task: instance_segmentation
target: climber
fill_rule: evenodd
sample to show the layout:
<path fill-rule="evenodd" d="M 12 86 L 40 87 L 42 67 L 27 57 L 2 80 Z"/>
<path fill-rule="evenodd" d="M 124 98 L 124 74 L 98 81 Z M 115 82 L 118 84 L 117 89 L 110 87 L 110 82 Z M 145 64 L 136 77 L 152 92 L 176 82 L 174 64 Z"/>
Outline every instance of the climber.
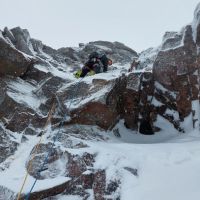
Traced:
<path fill-rule="evenodd" d="M 99 53 L 95 52 L 94 52 L 90 54 L 87 62 L 84 64 L 83 68 L 75 73 L 75 77 L 77 78 L 81 77 L 85 77 L 87 74 L 92 75 L 103 72 L 106 72 L 108 70 L 108 66 L 112 65 L 112 60 L 108 58 L 105 54 L 101 55 Z"/>

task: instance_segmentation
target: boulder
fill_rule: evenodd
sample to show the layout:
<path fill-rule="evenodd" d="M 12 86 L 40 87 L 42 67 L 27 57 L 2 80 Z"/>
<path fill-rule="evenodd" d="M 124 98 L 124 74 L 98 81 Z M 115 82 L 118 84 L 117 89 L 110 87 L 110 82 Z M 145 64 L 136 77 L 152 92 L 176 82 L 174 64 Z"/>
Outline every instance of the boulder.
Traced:
<path fill-rule="evenodd" d="M 20 27 L 16 27 L 16 28 L 11 29 L 11 31 L 15 38 L 15 40 L 14 44 L 16 48 L 17 49 L 29 55 L 33 56 L 33 52 L 31 50 L 31 45 L 32 45 L 30 41 L 30 35 L 27 29 L 21 29 Z"/>
<path fill-rule="evenodd" d="M 3 33 L 4 37 L 7 37 L 12 43 L 16 43 L 16 40 L 12 32 L 6 27 L 5 26 Z"/>
<path fill-rule="evenodd" d="M 31 59 L 26 56 L 21 52 L 16 49 L 7 42 L 4 38 L 1 31 L 0 32 L 0 76 L 6 75 L 17 76 L 21 76 L 32 66 L 32 62 Z"/>
<path fill-rule="evenodd" d="M 176 106 L 180 116 L 183 118 L 187 116 L 191 113 L 191 101 L 198 98 L 198 88 L 194 85 L 197 85 L 198 81 L 198 77 L 197 73 L 198 69 L 197 58 L 197 52 L 196 45 L 193 40 L 192 29 L 190 25 L 185 27 L 183 36 L 182 37 L 183 42 L 181 47 L 179 44 L 176 48 L 172 48 L 164 51 L 162 49 L 159 53 L 153 67 L 153 72 L 155 80 L 160 83 L 163 87 L 172 92 L 174 92 L 176 101 Z M 167 38 L 165 45 L 172 42 Z"/>
<path fill-rule="evenodd" d="M 192 24 L 193 32 L 193 36 L 194 40 L 199 47 L 200 45 L 200 2 L 196 7 L 195 11 L 194 12 L 194 18 Z"/>
<path fill-rule="evenodd" d="M 13 140 L 11 140 L 11 137 L 8 137 L 12 134 L 8 133 L 0 124 L 0 145 L 1 143 L 0 148 L 0 163 L 4 161 L 11 155 L 13 155 L 17 148 L 18 144 L 18 143 Z"/>

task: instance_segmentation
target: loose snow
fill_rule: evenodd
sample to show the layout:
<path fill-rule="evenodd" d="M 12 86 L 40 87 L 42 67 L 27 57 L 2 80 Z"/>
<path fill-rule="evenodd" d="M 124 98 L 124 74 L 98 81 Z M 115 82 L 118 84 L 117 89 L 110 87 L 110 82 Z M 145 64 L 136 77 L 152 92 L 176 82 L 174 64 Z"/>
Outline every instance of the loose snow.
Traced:
<path fill-rule="evenodd" d="M 199 19 L 200 21 L 199 17 L 200 9 L 200 3 L 199 3 L 196 8 L 194 12 L 194 18 L 192 23 L 193 35 L 193 39 L 196 43 L 197 35 L 197 28 L 199 24 Z"/>
<path fill-rule="evenodd" d="M 39 107 L 41 103 L 45 101 L 45 99 L 43 98 L 37 98 L 39 97 L 34 94 L 34 89 L 35 91 L 36 87 L 26 82 L 21 79 L 18 79 L 11 81 L 8 83 L 9 85 L 7 93 L 8 95 L 9 96 L 15 100 L 13 101 L 15 101 L 21 104 L 24 104 L 31 108 L 35 110 Z"/>
<path fill-rule="evenodd" d="M 27 142 L 21 144 L 16 153 L 12 156 L 8 158 L 9 161 L 13 160 L 12 161 L 9 166 L 9 168 L 4 170 L 5 171 L 0 172 L 1 179 L 0 180 L 0 184 L 17 193 L 19 192 L 24 178 L 26 174 L 26 168 L 25 168 L 27 160 L 34 146 L 38 143 L 39 139 L 35 136 L 29 136 Z M 65 177 L 59 177 L 52 179 L 38 180 L 38 181 L 33 191 L 39 191 L 45 189 L 50 188 L 56 185 L 61 184 L 69 180 L 69 178 Z M 23 193 L 28 193 L 34 181 L 34 178 L 29 176 L 23 191 Z M 4 164 L 3 162 L 0 166 Z M 4 161 L 7 162 L 7 161 L 8 160 Z"/>

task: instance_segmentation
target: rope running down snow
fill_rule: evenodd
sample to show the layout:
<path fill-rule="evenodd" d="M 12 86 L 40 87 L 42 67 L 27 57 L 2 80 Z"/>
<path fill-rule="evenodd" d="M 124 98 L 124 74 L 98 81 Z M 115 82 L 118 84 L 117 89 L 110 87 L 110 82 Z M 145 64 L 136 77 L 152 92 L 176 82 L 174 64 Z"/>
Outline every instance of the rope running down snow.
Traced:
<path fill-rule="evenodd" d="M 67 116 L 67 114 L 66 112 L 63 118 L 59 127 L 59 129 L 58 133 L 54 136 L 52 145 L 51 146 L 50 150 L 47 154 L 47 156 L 46 156 L 44 161 L 41 167 L 38 171 L 37 173 L 38 173 L 43 170 L 44 167 L 46 163 L 47 163 L 50 156 L 52 152 L 53 147 L 60 134 L 61 128 L 62 128 Z M 36 184 L 38 180 L 37 178 L 36 178 L 30 190 L 26 196 L 25 200 L 28 200 L 30 196 L 32 191 Z M 77 82 L 75 86 L 76 86 L 76 89 L 75 89 L 73 94 L 76 94 L 78 91 L 79 87 L 77 87 L 81 80 L 83 80 L 84 77 L 82 78 Z M 68 110 L 69 109 L 70 109 L 72 103 L 73 97 L 75 95 L 73 95 L 70 102 Z M 58 105 L 61 105 L 59 100 L 57 96 L 58 95 L 55 95 L 58 102 Z"/>
<path fill-rule="evenodd" d="M 21 196 L 21 194 L 25 185 L 29 173 L 28 173 L 32 168 L 32 163 L 33 159 L 35 156 L 40 144 L 41 144 L 42 139 L 44 134 L 40 137 L 40 139 L 37 144 L 32 155 L 32 159 L 29 163 L 29 164 L 27 168 L 26 176 L 25 177 L 19 193 L 18 194 L 17 200 L 19 200 Z M 45 129 L 48 125 L 50 121 L 55 108 L 55 102 L 53 102 L 50 110 L 48 114 L 47 120 L 43 129 Z"/>

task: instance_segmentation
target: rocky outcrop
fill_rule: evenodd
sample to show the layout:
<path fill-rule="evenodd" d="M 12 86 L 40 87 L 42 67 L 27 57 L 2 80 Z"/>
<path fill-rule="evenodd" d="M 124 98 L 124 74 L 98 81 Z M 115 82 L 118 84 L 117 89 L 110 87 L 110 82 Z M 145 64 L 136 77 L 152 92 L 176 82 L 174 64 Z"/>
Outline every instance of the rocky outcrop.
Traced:
<path fill-rule="evenodd" d="M 138 58 L 137 61 L 138 62 L 140 63 L 138 64 L 137 69 L 145 69 L 149 71 L 152 71 L 153 65 L 157 57 L 157 55 L 160 49 L 160 47 L 156 48 L 149 48 L 145 50 L 140 53 Z"/>
<path fill-rule="evenodd" d="M 30 37 L 28 30 L 17 27 L 10 30 L 6 27 L 3 32 L 3 36 L 8 39 L 11 44 L 17 49 L 29 55 L 33 56 L 37 56 L 42 59 L 49 59 L 48 55 L 54 59 L 50 61 L 53 64 L 58 66 L 60 64 L 65 63 L 68 65 L 72 65 L 77 66 L 81 62 L 85 62 L 89 54 L 94 51 L 97 51 L 101 53 L 105 53 L 111 57 L 114 61 L 122 64 L 130 62 L 134 57 L 138 57 L 137 52 L 128 47 L 121 43 L 117 42 L 111 43 L 113 42 L 101 41 L 91 42 L 87 44 L 82 44 L 84 45 L 80 49 L 68 47 L 56 50 L 44 44 L 39 40 L 34 39 Z"/>
<path fill-rule="evenodd" d="M 117 42 L 111 43 L 112 42 L 102 41 L 97 41 L 95 42 L 91 42 L 83 48 L 83 52 L 88 52 L 89 55 L 92 51 L 101 51 L 105 53 L 110 56 L 113 61 L 119 63 L 123 64 L 128 63 L 130 63 L 133 58 L 138 56 L 137 52 L 136 52 L 130 48 L 121 43 Z"/>
<path fill-rule="evenodd" d="M 194 14 L 194 18 L 192 24 L 193 32 L 193 36 L 194 40 L 199 48 L 200 44 L 200 3 L 199 3 L 196 8 Z"/>
<path fill-rule="evenodd" d="M 199 57 L 197 49 L 197 45 L 194 40 L 194 33 L 195 31 L 190 24 L 182 29 L 180 33 L 174 32 L 167 32 L 163 38 L 163 42 L 156 52 L 153 62 L 153 73 L 147 72 L 140 74 L 131 74 L 126 78 L 124 77 L 121 85 L 120 90 L 115 89 L 119 86 L 115 87 L 118 84 L 114 84 L 112 92 L 118 94 L 114 99 L 113 105 L 116 105 L 110 109 L 117 111 L 113 118 L 108 115 L 104 108 L 99 104 L 91 104 L 91 109 L 89 106 L 91 102 L 83 106 L 74 113 L 72 113 L 79 117 L 74 118 L 74 123 L 97 124 L 104 128 L 108 129 L 108 126 L 102 125 L 101 110 L 102 110 L 105 116 L 107 115 L 109 119 L 116 119 L 111 121 L 107 120 L 110 123 L 116 122 L 120 118 L 124 119 L 126 127 L 135 130 L 137 130 L 141 121 L 146 118 L 151 121 L 152 125 L 156 120 L 157 116 L 160 115 L 175 126 L 174 127 L 180 131 L 184 131 L 184 126 L 180 125 L 190 114 L 192 117 L 193 125 L 198 119 L 198 117 L 194 107 L 193 102 L 198 99 L 199 93 Z M 99 108 L 98 112 L 100 118 L 96 117 L 96 112 L 95 108 Z M 196 9 L 195 20 L 198 21 L 198 11 Z M 154 127 L 155 130 L 160 130 L 161 127 Z M 88 112 L 88 115 L 80 114 Z M 98 45 L 103 43 L 94 43 Z M 107 103 L 109 102 L 109 98 L 107 98 Z M 113 112 L 107 111 L 111 114 Z M 103 104 L 107 106 L 109 104 Z"/>
<path fill-rule="evenodd" d="M 160 90 L 158 85 L 156 93 L 156 96 L 162 96 L 163 100 L 160 101 L 165 105 L 167 105 L 166 100 L 167 98 L 168 105 L 165 109 L 169 108 L 171 110 L 177 111 L 179 115 L 179 121 L 184 121 L 184 118 L 188 116 L 193 110 L 192 105 L 192 101 L 198 99 L 199 89 L 199 68 L 197 50 L 196 44 L 193 40 L 193 34 L 191 26 L 186 26 L 183 33 L 182 38 L 182 44 L 167 50 L 161 50 L 158 54 L 157 58 L 154 64 L 154 69 L 153 73 L 156 81 L 169 91 L 165 94 Z M 171 40 L 169 39 L 164 43 L 165 47 L 168 44 L 170 47 Z M 166 97 L 166 95 L 170 96 L 170 92 L 174 94 L 170 97 Z"/>
<path fill-rule="evenodd" d="M 154 111 L 154 107 L 151 103 L 152 99 L 154 95 L 154 81 L 152 73 L 147 72 L 145 73 L 130 73 L 127 79 L 127 84 L 125 88 L 124 93 L 123 99 L 124 101 L 123 105 L 124 109 L 123 108 L 122 118 L 124 118 L 124 123 L 126 127 L 131 129 L 134 130 L 138 130 L 138 127 L 142 119 L 149 117 L 150 113 Z"/>
<path fill-rule="evenodd" d="M 184 34 L 182 39 L 183 43 L 184 44 L 180 45 L 173 49 L 173 48 L 163 51 L 161 50 L 158 54 L 157 58 L 154 64 L 154 73 L 155 79 L 169 89 L 172 89 L 174 82 L 176 79 L 178 75 L 182 75 L 190 73 L 194 73 L 197 68 L 197 52 L 196 45 L 193 40 L 192 34 L 192 30 L 191 26 L 187 26 L 185 29 Z M 161 75 L 162 72 L 162 77 Z"/>
<path fill-rule="evenodd" d="M 193 39 L 194 32 L 194 28 L 189 25 L 182 29 L 180 33 L 174 32 L 167 32 L 164 37 L 162 45 L 156 50 L 150 50 L 143 52 L 140 56 L 144 57 L 153 53 L 152 59 L 144 61 L 149 65 L 153 65 L 153 75 L 149 72 L 135 74 L 133 73 L 110 82 L 110 81 L 104 82 L 96 80 L 90 85 L 81 83 L 78 87 L 81 91 L 73 97 L 67 94 L 74 92 L 74 87 L 70 87 L 58 95 L 66 105 L 66 101 L 70 101 L 77 98 L 88 99 L 85 103 L 79 105 L 70 112 L 71 121 L 65 124 L 73 124 L 77 123 L 91 125 L 97 125 L 105 129 L 109 129 L 115 125 L 120 118 L 124 119 L 126 127 L 134 130 L 138 129 L 138 125 L 141 120 L 151 113 L 162 115 L 171 122 L 173 117 L 166 113 L 167 109 L 177 112 L 179 116 L 174 123 L 177 129 L 177 124 L 190 114 L 193 110 L 191 102 L 198 98 L 198 87 L 194 86 L 198 84 L 198 66 L 198 58 L 196 45 Z M 94 50 L 100 50 L 105 52 L 109 55 L 117 62 L 125 63 L 131 61 L 133 57 L 138 57 L 137 53 L 124 45 L 117 42 L 112 43 L 103 41 L 98 41 L 83 45 L 79 51 L 72 48 L 62 48 L 57 51 L 45 45 L 40 41 L 31 39 L 28 31 L 18 27 L 11 30 L 5 29 L 1 38 L 9 47 L 15 49 L 4 39 L 6 38 L 21 51 L 30 55 L 36 55 L 40 58 L 39 62 L 44 66 L 50 66 L 45 55 L 51 56 L 56 61 L 51 61 L 56 67 L 66 59 L 70 59 L 75 62 L 81 62 L 86 59 L 87 55 Z M 54 77 L 45 71 L 41 71 L 38 66 L 30 69 L 24 68 L 25 74 L 21 76 L 24 80 L 31 81 L 33 80 L 42 85 L 33 93 L 38 96 L 43 96 L 47 99 L 46 103 L 41 104 L 39 108 L 43 114 L 47 114 L 49 107 L 49 100 L 56 91 L 66 83 L 62 78 Z M 20 130 L 15 129 L 11 120 L 7 127 L 13 131 L 24 131 L 26 123 L 32 121 L 31 113 L 26 109 L 21 111 L 25 117 L 19 117 L 24 120 L 24 126 L 20 126 Z M 106 87 L 110 88 L 97 100 L 93 101 L 88 97 L 99 92 Z M 155 106 L 154 101 L 160 102 L 161 106 Z M 17 120 L 13 114 L 13 121 Z M 28 112 L 30 113 L 30 120 L 27 114 Z M 198 21 L 198 15 L 196 15 L 196 21 Z M 143 113 L 144 107 L 146 113 Z"/>
<path fill-rule="evenodd" d="M 9 40 L 11 44 L 12 44 L 16 43 L 16 39 L 11 31 L 6 27 L 5 26 L 3 34 L 5 38 Z"/>
<path fill-rule="evenodd" d="M 0 145 L 1 143 L 0 148 L 0 163 L 2 163 L 5 159 L 11 155 L 13 155 L 16 149 L 17 149 L 18 143 L 13 140 L 10 138 L 11 134 L 4 129 L 3 130 L 1 123 L 0 125 Z"/>
<path fill-rule="evenodd" d="M 0 34 L 0 73 L 5 76 L 0 80 L 0 141 L 2 145 L 0 149 L 0 162 L 3 162 L 16 151 L 18 143 L 9 135 L 24 133 L 24 140 L 28 140 L 38 133 L 42 134 L 46 133 L 43 127 L 49 122 L 48 115 L 49 110 L 55 105 L 54 111 L 51 116 L 51 134 L 46 135 L 45 141 L 32 149 L 29 157 L 24 163 L 30 175 L 39 180 L 52 179 L 64 176 L 69 178 L 65 182 L 40 191 L 36 191 L 31 194 L 30 199 L 47 198 L 60 194 L 67 195 L 78 195 L 85 199 L 89 198 L 91 192 L 96 200 L 109 199 L 114 193 L 117 200 L 121 197 L 116 193 L 120 186 L 120 176 L 112 180 L 107 180 L 107 170 L 99 167 L 98 152 L 91 152 L 90 144 L 94 141 L 106 142 L 106 131 L 113 131 L 118 138 L 122 134 L 116 128 L 119 121 L 123 121 L 126 128 L 131 129 L 135 133 L 139 130 L 145 130 L 141 125 L 148 121 L 149 129 L 141 133 L 146 134 L 151 134 L 164 128 L 157 123 L 160 117 L 164 118 L 180 132 L 184 132 L 186 128 L 183 123 L 190 120 L 194 128 L 199 128 L 199 94 L 200 60 L 199 53 L 200 39 L 199 12 L 200 8 L 198 4 L 193 23 L 185 27 L 179 32 L 168 32 L 164 35 L 162 43 L 158 48 L 150 48 L 138 55 L 135 51 L 118 42 L 97 41 L 86 44 L 81 44 L 80 48 L 63 48 L 56 50 L 43 44 L 41 41 L 30 38 L 28 31 L 18 27 L 11 30 L 5 29 Z M 137 58 L 140 62 L 140 70 L 127 73 L 127 69 L 122 70 L 118 67 L 101 75 L 77 80 L 65 75 L 76 68 L 65 68 L 70 65 L 75 67 L 81 65 L 92 51 L 104 52 L 113 59 L 114 63 L 126 64 Z M 122 170 L 127 170 L 132 176 L 139 176 L 138 169 L 123 165 Z M 15 195 L 8 190 L 7 196 Z M 32 65 L 32 58 L 37 62 Z M 32 170 L 27 166 L 32 163 Z"/>
<path fill-rule="evenodd" d="M 11 33 L 12 33 L 15 39 L 14 44 L 16 48 L 17 49 L 29 55 L 33 55 L 32 51 L 31 53 L 31 48 L 33 48 L 29 45 L 31 45 L 30 40 L 30 35 L 27 29 L 21 29 L 20 27 L 16 27 L 16 28 L 11 29 Z"/>
<path fill-rule="evenodd" d="M 27 169 L 31 175 L 39 180 L 43 180 L 47 178 L 56 178 L 61 172 L 65 175 L 67 180 L 64 183 L 58 184 L 53 187 L 39 191 L 34 192 L 30 194 L 30 199 L 47 198 L 58 194 L 73 195 L 78 195 L 84 198 L 91 196 L 90 195 L 87 190 L 92 190 L 94 194 L 94 199 L 101 200 L 99 199 L 104 199 L 104 196 L 115 192 L 118 187 L 118 184 L 113 182 L 108 184 L 108 189 L 106 186 L 106 171 L 101 169 L 102 170 L 95 169 L 96 154 L 92 154 L 87 152 L 88 151 L 83 149 L 89 147 L 82 142 L 85 141 L 92 141 L 95 137 L 95 140 L 103 141 L 106 139 L 100 135 L 96 134 L 90 130 L 84 132 L 83 127 L 78 130 L 73 126 L 69 126 L 65 133 L 69 134 L 61 134 L 58 137 L 58 141 L 63 145 L 61 146 L 72 150 L 76 148 L 79 152 L 82 148 L 84 153 L 80 155 L 75 153 L 71 153 L 63 149 L 54 146 L 53 141 L 53 136 L 48 144 L 39 144 L 39 146 L 33 148 L 29 161 L 27 163 Z M 77 143 L 73 143 L 75 142 L 73 138 L 76 134 L 77 139 Z M 43 165 L 43 163 L 46 160 L 46 156 L 48 156 L 47 164 Z M 56 131 L 51 134 L 59 134 Z M 60 160 L 64 161 L 61 166 Z M 26 198 L 22 195 L 21 200 Z M 41 165 L 43 167 L 41 170 Z M 31 164 L 31 167 L 28 166 Z"/>
<path fill-rule="evenodd" d="M 117 42 L 111 43 L 113 42 L 101 41 L 96 41 L 94 42 L 90 42 L 87 44 L 82 44 L 82 46 L 78 52 L 75 49 L 71 48 L 62 48 L 58 49 L 58 52 L 65 56 L 67 55 L 71 60 L 83 62 L 83 63 L 88 59 L 88 55 L 95 51 L 99 52 L 101 54 L 106 53 L 106 55 L 113 60 L 113 62 L 122 64 L 129 63 L 130 63 L 133 58 L 138 57 L 138 55 L 135 51 L 121 43 Z"/>
<path fill-rule="evenodd" d="M 111 129 L 118 121 L 120 115 L 121 97 L 120 93 L 122 93 L 125 84 L 123 79 L 119 78 L 114 81 L 106 81 L 102 80 L 94 79 L 91 85 L 86 85 L 84 86 L 81 82 L 81 89 L 77 84 L 76 87 L 80 89 L 78 94 L 74 94 L 74 98 L 78 97 L 75 95 L 79 95 L 86 100 L 86 103 L 77 109 L 73 109 L 71 112 L 71 121 L 67 123 L 73 123 L 92 125 L 97 125 L 102 128 L 108 130 L 106 129 Z M 87 101 L 88 96 L 92 95 L 96 94 L 100 93 L 100 95 L 96 101 L 94 96 L 94 100 L 90 99 L 87 103 Z M 94 88 L 91 90 L 92 86 Z"/>
<path fill-rule="evenodd" d="M 2 32 L 0 30 L 0 76 L 4 75 L 19 76 L 23 75 L 32 65 L 32 60 L 19 51 L 8 42 L 6 40 L 3 36 Z"/>

